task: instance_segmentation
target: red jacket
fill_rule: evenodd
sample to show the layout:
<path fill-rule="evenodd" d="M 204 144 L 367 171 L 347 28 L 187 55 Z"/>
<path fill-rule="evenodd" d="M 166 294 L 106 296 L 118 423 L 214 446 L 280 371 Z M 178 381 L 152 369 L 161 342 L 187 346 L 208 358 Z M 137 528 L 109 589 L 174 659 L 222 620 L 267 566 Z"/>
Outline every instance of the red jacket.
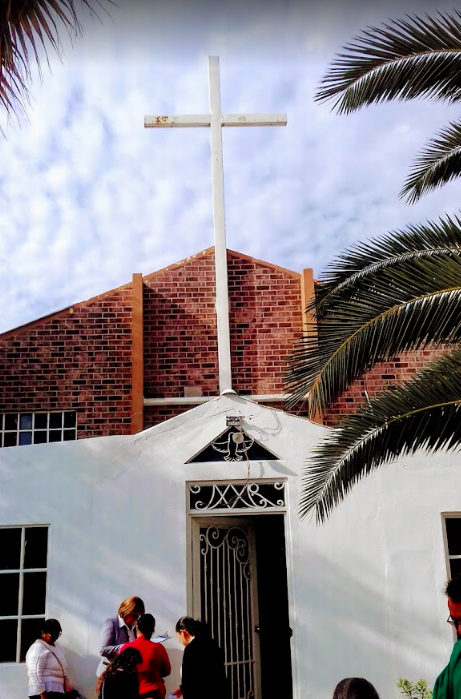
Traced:
<path fill-rule="evenodd" d="M 152 690 L 157 690 L 164 699 L 166 692 L 163 677 L 168 676 L 171 672 L 171 665 L 166 651 L 162 644 L 153 642 L 141 636 L 135 640 L 122 646 L 120 652 L 123 652 L 126 648 L 131 647 L 136 648 L 141 654 L 142 658 L 142 662 L 137 665 L 137 671 L 139 682 L 139 694 L 142 695 Z"/>

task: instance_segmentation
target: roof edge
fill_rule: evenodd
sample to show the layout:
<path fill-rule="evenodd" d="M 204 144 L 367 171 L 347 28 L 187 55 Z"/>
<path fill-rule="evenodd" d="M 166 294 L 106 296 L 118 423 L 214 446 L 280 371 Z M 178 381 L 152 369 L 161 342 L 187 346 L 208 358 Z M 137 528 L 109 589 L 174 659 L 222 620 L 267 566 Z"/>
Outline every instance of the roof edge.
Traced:
<path fill-rule="evenodd" d="M 228 248 L 227 251 L 231 256 L 236 257 L 273 270 L 287 274 L 295 278 L 300 279 L 302 274 L 292 270 L 276 265 L 245 254 L 240 252 L 234 251 Z"/>
<path fill-rule="evenodd" d="M 0 341 L 9 339 L 17 334 L 30 330 L 54 319 L 61 318 L 73 313 L 76 310 L 87 306 L 104 299 L 114 294 L 124 290 L 133 286 L 131 281 L 118 287 L 112 289 L 90 298 L 90 299 L 67 306 L 60 310 L 53 312 L 24 324 L 11 329 L 0 334 Z"/>

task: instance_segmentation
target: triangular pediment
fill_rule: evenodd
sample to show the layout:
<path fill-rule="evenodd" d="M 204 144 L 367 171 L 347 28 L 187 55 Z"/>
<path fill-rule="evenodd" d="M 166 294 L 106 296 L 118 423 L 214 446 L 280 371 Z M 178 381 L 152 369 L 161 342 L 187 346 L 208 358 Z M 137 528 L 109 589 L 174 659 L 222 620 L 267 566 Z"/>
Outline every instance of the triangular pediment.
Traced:
<path fill-rule="evenodd" d="M 194 456 L 185 463 L 222 462 L 237 462 L 254 461 L 279 460 L 279 457 L 265 447 L 254 438 L 247 434 L 242 428 L 231 426 L 221 433 L 212 441 Z"/>

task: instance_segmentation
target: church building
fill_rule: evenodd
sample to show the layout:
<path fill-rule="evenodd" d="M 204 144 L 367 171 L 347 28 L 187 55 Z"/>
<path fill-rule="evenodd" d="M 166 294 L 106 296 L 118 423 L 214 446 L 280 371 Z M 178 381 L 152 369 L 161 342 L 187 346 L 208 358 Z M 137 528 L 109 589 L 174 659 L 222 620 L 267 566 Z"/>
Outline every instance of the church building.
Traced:
<path fill-rule="evenodd" d="M 428 353 L 397 357 L 356 381 L 328 412 L 311 421 L 303 404 L 286 411 L 284 377 L 288 358 L 309 319 L 304 312 L 315 291 L 312 269 L 296 272 L 227 249 L 225 240 L 220 126 L 286 124 L 282 115 L 221 115 L 216 59 L 210 59 L 211 115 L 146 118 L 146 126 L 209 126 L 212 138 L 215 246 L 149 275 L 134 274 L 131 283 L 0 334 L 0 698 L 21 699 L 28 695 L 24 656 L 46 617 L 58 618 L 64 630 L 59 642 L 67 658 L 71 680 L 87 699 L 93 699 L 99 655 L 99 632 L 105 619 L 114 616 L 122 599 L 138 594 L 157 621 L 157 632 L 172 636 L 164 642 L 172 664 L 167 693 L 179 686 L 182 651 L 173 631 L 178 618 L 186 613 L 205 621 L 223 650 L 232 699 L 329 699 L 339 679 L 361 675 L 373 683 L 382 697 L 397 697 L 397 678 L 434 680 L 448 659 L 454 641 L 442 588 L 447 578 L 461 568 L 461 507 L 459 499 L 459 457 L 455 454 L 417 454 L 380 469 L 356 485 L 323 525 L 297 515 L 307 459 L 340 418 L 382 389 L 411 375 L 428 360 Z"/>

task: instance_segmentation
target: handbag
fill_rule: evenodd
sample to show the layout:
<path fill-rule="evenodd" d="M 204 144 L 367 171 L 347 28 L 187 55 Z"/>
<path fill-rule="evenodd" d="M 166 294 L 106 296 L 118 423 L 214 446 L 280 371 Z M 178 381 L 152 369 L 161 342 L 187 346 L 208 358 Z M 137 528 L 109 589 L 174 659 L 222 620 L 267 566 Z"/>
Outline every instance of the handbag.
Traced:
<path fill-rule="evenodd" d="M 57 661 L 60 667 L 63 674 L 63 679 L 64 695 L 65 699 L 86 699 L 79 692 L 78 690 L 74 689 L 67 691 L 65 690 L 66 685 L 69 681 L 65 672 L 62 664 L 58 657 L 51 649 L 48 644 L 46 644 L 38 639 L 42 645 L 44 645 L 53 655 Z"/>

